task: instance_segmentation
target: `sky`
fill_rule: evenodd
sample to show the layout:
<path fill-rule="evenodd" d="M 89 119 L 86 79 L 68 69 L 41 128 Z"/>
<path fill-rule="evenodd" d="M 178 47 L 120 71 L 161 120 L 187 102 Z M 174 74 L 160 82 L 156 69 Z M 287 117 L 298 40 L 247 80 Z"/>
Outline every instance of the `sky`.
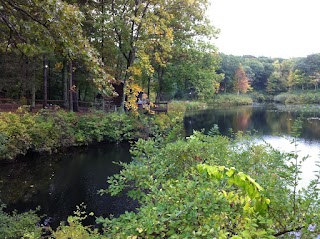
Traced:
<path fill-rule="evenodd" d="M 320 0 L 208 0 L 212 3 L 208 10 L 208 14 L 214 26 L 220 29 L 218 39 L 214 41 L 220 52 L 227 54 L 240 55 L 247 55 L 288 58 L 295 57 L 303 57 L 315 53 L 320 53 Z"/>

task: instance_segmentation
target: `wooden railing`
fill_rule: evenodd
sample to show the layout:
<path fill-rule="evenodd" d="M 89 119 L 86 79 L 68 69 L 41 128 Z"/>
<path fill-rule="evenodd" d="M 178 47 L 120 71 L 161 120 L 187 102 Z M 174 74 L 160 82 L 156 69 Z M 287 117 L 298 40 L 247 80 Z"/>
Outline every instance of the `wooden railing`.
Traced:
<path fill-rule="evenodd" d="M 107 100 L 97 100 L 96 102 L 78 101 L 78 107 L 80 112 L 86 112 L 90 109 L 102 110 L 104 111 L 111 112 L 116 111 L 116 107 L 113 101 Z M 6 98 L 0 98 L 0 111 L 16 111 L 21 105 L 21 103 L 19 99 Z M 47 108 L 54 108 L 58 106 L 62 108 L 64 107 L 64 101 L 62 100 L 47 100 Z M 42 108 L 42 105 L 43 101 L 38 99 L 36 100 L 35 101 L 35 109 L 38 110 Z"/>
<path fill-rule="evenodd" d="M 78 107 L 80 112 L 86 112 L 90 109 L 103 110 L 103 111 L 112 112 L 117 110 L 117 108 L 114 103 L 113 101 L 107 100 L 97 100 L 96 102 L 78 101 Z M 14 111 L 18 109 L 21 105 L 19 99 L 5 98 L 0 98 L 0 111 Z M 152 103 L 151 110 L 157 113 L 163 112 L 166 113 L 168 112 L 168 102 L 154 102 L 156 103 Z M 49 108 L 55 108 L 55 106 L 58 106 L 63 108 L 64 104 L 64 100 L 47 100 L 48 105 L 46 106 Z M 35 100 L 36 105 L 35 109 L 41 109 L 42 107 L 42 100 Z"/>

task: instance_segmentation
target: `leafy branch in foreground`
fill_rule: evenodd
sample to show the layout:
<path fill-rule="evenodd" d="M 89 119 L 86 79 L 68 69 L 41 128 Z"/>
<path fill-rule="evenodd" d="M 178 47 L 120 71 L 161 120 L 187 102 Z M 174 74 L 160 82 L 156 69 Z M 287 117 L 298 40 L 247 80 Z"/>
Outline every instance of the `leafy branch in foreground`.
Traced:
<path fill-rule="evenodd" d="M 282 153 L 268 145 L 258 145 L 252 140 L 237 134 L 234 140 L 220 135 L 208 136 L 196 132 L 185 140 L 179 140 L 174 143 L 163 144 L 150 140 L 139 140 L 132 150 L 134 161 L 130 164 L 124 164 L 124 169 L 118 174 L 109 179 L 110 188 L 104 191 L 115 195 L 125 191 L 133 198 L 138 200 L 141 206 L 137 213 L 129 212 L 117 218 L 99 218 L 98 222 L 102 223 L 106 236 L 117 238 L 129 237 L 136 238 L 162 238 L 166 237 L 179 238 L 273 238 L 277 237 L 290 238 L 294 232 L 299 230 L 303 237 L 311 238 L 319 234 L 317 226 L 319 222 L 319 181 L 313 181 L 307 189 L 293 192 L 292 186 L 299 177 L 295 178 L 296 166 L 288 164 L 295 155 L 291 153 Z M 314 230 L 310 230 L 311 226 L 315 226 Z"/>

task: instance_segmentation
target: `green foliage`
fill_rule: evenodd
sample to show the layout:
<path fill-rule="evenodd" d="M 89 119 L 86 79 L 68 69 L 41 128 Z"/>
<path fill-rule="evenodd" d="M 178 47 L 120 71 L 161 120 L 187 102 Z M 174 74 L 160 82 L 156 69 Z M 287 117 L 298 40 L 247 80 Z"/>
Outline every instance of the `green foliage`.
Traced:
<path fill-rule="evenodd" d="M 56 230 L 52 232 L 52 236 L 49 238 L 60 239 L 74 238 L 79 239 L 101 239 L 106 238 L 99 234 L 97 229 L 92 229 L 92 227 L 88 226 L 83 226 L 82 223 L 88 216 L 89 215 L 85 212 L 86 206 L 82 204 L 79 206 L 77 206 L 77 210 L 75 211 L 73 216 L 69 216 L 67 220 L 68 225 L 66 225 L 62 223 Z M 90 212 L 89 216 L 93 216 L 92 212 L 91 214 Z"/>
<path fill-rule="evenodd" d="M 18 238 L 33 239 L 40 238 L 41 232 L 41 228 L 36 225 L 40 221 L 40 217 L 36 215 L 36 211 L 31 211 L 23 213 L 17 213 L 15 210 L 11 213 L 6 213 L 4 210 L 6 205 L 0 204 L 0 238 Z"/>
<path fill-rule="evenodd" d="M 104 140 L 111 142 L 119 142 L 125 139 L 129 140 L 134 138 L 132 134 L 133 128 L 134 118 L 128 115 L 124 114 L 113 113 L 109 114 L 99 113 L 85 115 L 79 118 L 76 125 L 75 131 L 76 143 L 83 144 L 87 144 L 93 142 L 100 142 Z"/>
<path fill-rule="evenodd" d="M 120 173 L 109 178 L 109 188 L 100 192 L 108 192 L 115 195 L 127 190 L 129 196 L 139 201 L 141 205 L 137 213 L 126 213 L 117 218 L 106 219 L 99 217 L 98 222 L 102 223 L 105 235 L 112 238 L 215 238 L 274 238 L 278 235 L 283 235 L 289 237 L 288 232 L 297 230 L 301 227 L 304 238 L 311 238 L 318 233 L 305 229 L 311 224 L 317 224 L 319 220 L 319 182 L 313 181 L 307 190 L 291 190 L 298 180 L 299 168 L 290 162 L 297 157 L 293 154 L 283 154 L 268 145 L 257 145 L 249 138 L 236 133 L 234 141 L 221 135 L 207 136 L 197 132 L 185 140 L 179 140 L 173 143 L 165 144 L 158 140 L 139 140 L 132 149 L 134 160 L 131 164 L 123 164 L 124 168 Z"/>
<path fill-rule="evenodd" d="M 219 88 L 219 85 L 223 78 L 223 75 L 216 72 L 219 67 L 220 60 L 213 47 L 202 43 L 192 42 L 189 48 L 178 46 L 175 50 L 172 62 L 167 68 L 165 74 L 165 79 L 162 88 L 166 87 L 167 91 L 172 91 L 172 94 L 178 99 L 191 99 L 206 100 L 212 98 L 217 92 Z"/>
<path fill-rule="evenodd" d="M 269 95 L 262 92 L 259 92 L 255 91 L 250 93 L 250 96 L 254 102 L 262 103 L 265 102 L 269 102 L 273 101 L 273 97 Z"/>
<path fill-rule="evenodd" d="M 147 138 L 153 136 L 157 136 L 161 137 L 168 136 L 167 141 L 172 141 L 183 135 L 182 123 L 182 115 L 174 113 L 169 114 L 145 115 L 139 115 L 112 113 L 106 114 L 102 112 L 98 112 L 81 115 L 77 115 L 71 112 L 59 111 L 42 110 L 35 114 L 20 109 L 18 113 L 0 113 L 0 159 L 13 159 L 19 155 L 23 155 L 30 151 L 42 153 L 50 153 L 55 152 L 62 148 L 73 146 L 86 145 L 92 143 L 104 141 L 113 142 L 120 142 L 126 140 L 133 140 L 139 138 Z"/>

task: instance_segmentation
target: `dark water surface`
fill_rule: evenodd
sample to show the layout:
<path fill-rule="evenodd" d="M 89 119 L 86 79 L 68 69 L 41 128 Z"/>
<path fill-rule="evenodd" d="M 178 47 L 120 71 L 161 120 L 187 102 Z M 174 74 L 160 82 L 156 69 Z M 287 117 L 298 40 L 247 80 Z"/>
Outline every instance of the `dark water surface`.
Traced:
<path fill-rule="evenodd" d="M 97 190 L 107 188 L 107 177 L 118 172 L 122 168 L 112 162 L 130 162 L 129 144 L 101 144 L 85 148 L 78 149 L 76 152 L 38 158 L 27 158 L 22 162 L 4 165 L 0 165 L 0 198 L 2 202 L 8 205 L 8 210 L 13 209 L 20 211 L 25 211 L 30 209 L 34 209 L 39 205 L 41 208 L 40 214 L 46 214 L 51 221 L 49 225 L 57 226 L 60 221 L 64 220 L 75 211 L 76 206 L 84 202 L 87 206 L 87 212 L 94 212 L 96 216 L 104 215 L 109 217 L 109 214 L 118 215 L 131 207 L 131 202 L 125 197 L 112 197 L 107 195 L 101 196 L 97 194 Z"/>

